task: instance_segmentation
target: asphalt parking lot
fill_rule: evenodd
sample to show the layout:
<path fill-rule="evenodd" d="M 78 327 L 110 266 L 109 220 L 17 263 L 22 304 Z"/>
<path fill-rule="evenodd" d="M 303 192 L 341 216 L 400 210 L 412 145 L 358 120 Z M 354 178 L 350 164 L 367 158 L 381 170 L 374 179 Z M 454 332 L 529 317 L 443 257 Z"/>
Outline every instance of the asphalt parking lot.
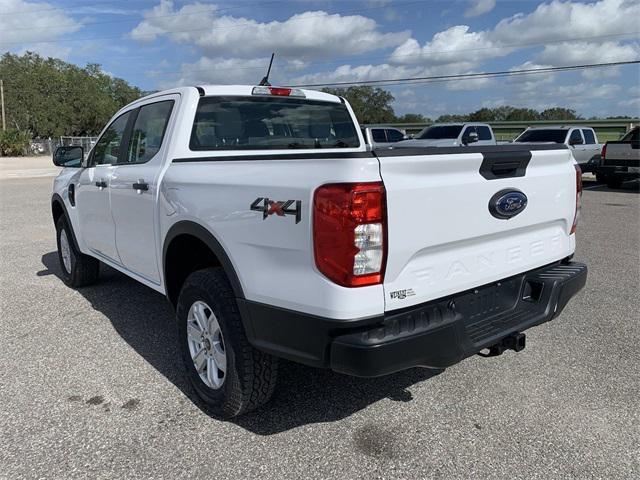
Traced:
<path fill-rule="evenodd" d="M 100 284 L 75 292 L 61 282 L 49 205 L 54 169 L 41 161 L 0 161 L 0 478 L 334 478 L 640 478 L 640 322 L 639 305 L 640 199 L 638 183 L 630 182 L 617 191 L 586 181 L 576 259 L 590 265 L 588 284 L 557 320 L 528 331 L 526 350 L 493 358 L 473 357 L 432 378 L 418 368 L 380 379 L 357 379 L 283 362 L 276 396 L 266 408 L 229 423 L 210 417 L 183 379 L 170 306 L 162 296 L 112 270 L 103 269 Z"/>

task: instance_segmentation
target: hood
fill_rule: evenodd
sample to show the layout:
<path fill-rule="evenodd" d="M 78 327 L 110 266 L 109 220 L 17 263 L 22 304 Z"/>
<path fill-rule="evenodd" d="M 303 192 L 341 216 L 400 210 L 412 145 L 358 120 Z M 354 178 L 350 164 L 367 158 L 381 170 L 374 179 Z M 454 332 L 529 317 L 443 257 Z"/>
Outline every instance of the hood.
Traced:
<path fill-rule="evenodd" d="M 394 146 L 398 148 L 419 147 L 438 147 L 455 146 L 459 146 L 457 140 L 458 139 L 410 139 L 408 140 L 404 140 L 396 143 Z"/>

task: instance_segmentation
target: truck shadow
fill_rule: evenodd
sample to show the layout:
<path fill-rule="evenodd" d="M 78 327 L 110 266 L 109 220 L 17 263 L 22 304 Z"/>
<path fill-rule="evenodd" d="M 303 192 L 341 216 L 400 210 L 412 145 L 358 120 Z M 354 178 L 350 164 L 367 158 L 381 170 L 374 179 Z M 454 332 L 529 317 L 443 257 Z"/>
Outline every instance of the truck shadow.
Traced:
<path fill-rule="evenodd" d="M 311 423 L 330 422 L 345 418 L 384 398 L 399 402 L 408 402 L 413 399 L 407 388 L 437 374 L 424 369 L 412 369 L 389 376 L 372 379 L 364 379 L 346 376 L 331 371 L 308 367 L 283 360 L 280 364 L 278 383 L 273 399 L 265 407 L 234 420 L 237 425 L 259 435 L 271 435 Z M 215 417 L 195 393 L 186 379 L 181 362 L 173 311 L 165 297 L 105 265 L 101 265 L 100 283 L 77 290 L 95 309 L 102 313 L 112 324 L 117 333 L 142 357 L 189 398 L 198 408 L 211 417 Z M 37 273 L 38 276 L 55 275 L 60 278 L 61 274 L 56 251 L 41 256 L 45 269 Z"/>
<path fill-rule="evenodd" d="M 589 191 L 596 192 L 612 192 L 633 193 L 637 194 L 640 193 L 640 182 L 637 180 L 630 180 L 625 182 L 618 188 L 610 188 L 605 184 L 583 178 L 583 188 Z"/>

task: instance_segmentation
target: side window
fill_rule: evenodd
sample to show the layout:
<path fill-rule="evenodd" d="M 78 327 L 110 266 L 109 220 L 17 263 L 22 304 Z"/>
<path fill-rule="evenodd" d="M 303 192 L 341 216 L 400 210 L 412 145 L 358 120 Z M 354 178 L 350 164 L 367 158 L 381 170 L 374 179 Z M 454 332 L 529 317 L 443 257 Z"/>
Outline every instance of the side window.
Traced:
<path fill-rule="evenodd" d="M 400 141 L 404 139 L 404 135 L 400 131 L 393 129 L 387 129 L 386 131 L 388 142 L 396 142 Z"/>
<path fill-rule="evenodd" d="M 385 133 L 383 129 L 372 129 L 372 137 L 374 142 L 379 142 L 383 143 L 387 141 L 386 138 Z"/>
<path fill-rule="evenodd" d="M 476 132 L 476 127 L 474 126 L 468 126 L 464 131 L 464 132 L 460 138 L 464 138 L 469 136 L 470 133 L 475 132 Z"/>
<path fill-rule="evenodd" d="M 92 156 L 90 162 L 90 166 L 101 165 L 112 165 L 117 163 L 123 136 L 131 111 L 129 111 L 120 116 L 109 125 L 94 147 Z"/>
<path fill-rule="evenodd" d="M 582 144 L 583 140 L 579 130 L 578 129 L 574 129 L 571 133 L 569 139 L 569 144 Z"/>
<path fill-rule="evenodd" d="M 491 132 L 489 128 L 489 127 L 484 126 L 480 126 L 476 128 L 479 136 L 479 140 L 492 140 Z"/>
<path fill-rule="evenodd" d="M 587 129 L 583 129 L 582 131 L 585 141 L 586 144 L 594 144 L 596 143 L 594 134 L 592 130 Z"/>
<path fill-rule="evenodd" d="M 145 105 L 140 108 L 133 127 L 126 157 L 123 163 L 135 164 L 144 163 L 150 160 L 157 154 L 161 147 L 163 139 L 173 106 L 175 101 L 171 100 Z"/>

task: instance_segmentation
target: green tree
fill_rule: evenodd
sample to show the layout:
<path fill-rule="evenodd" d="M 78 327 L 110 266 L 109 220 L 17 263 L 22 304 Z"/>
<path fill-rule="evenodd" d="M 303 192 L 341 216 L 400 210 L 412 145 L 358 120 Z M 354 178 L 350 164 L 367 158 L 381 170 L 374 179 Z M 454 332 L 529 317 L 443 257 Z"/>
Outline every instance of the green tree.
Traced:
<path fill-rule="evenodd" d="M 89 64 L 84 68 L 53 58 L 44 58 L 32 52 L 28 52 L 21 56 L 6 52 L 0 59 L 0 76 L 5 82 L 5 98 L 7 122 L 10 127 L 29 133 L 32 137 L 55 137 L 63 135 L 96 135 L 112 115 L 120 108 L 141 96 L 141 91 L 123 80 L 106 75 L 98 64 Z"/>
<path fill-rule="evenodd" d="M 396 118 L 395 122 L 400 123 L 432 123 L 432 120 L 423 116 L 422 114 L 408 113 L 404 115 Z"/>
<path fill-rule="evenodd" d="M 554 107 L 545 110 L 541 112 L 541 120 L 577 120 L 582 118 L 577 114 L 575 110 L 566 108 L 558 107 Z"/>
<path fill-rule="evenodd" d="M 445 114 L 447 115 L 442 115 L 437 118 L 435 122 L 442 123 L 465 122 L 469 120 L 469 115 L 467 114 Z"/>
<path fill-rule="evenodd" d="M 343 97 L 350 103 L 359 122 L 365 124 L 389 123 L 393 122 L 396 118 L 392 105 L 394 98 L 392 94 L 384 89 L 367 86 L 353 86 L 346 88 L 327 88 L 322 91 Z"/>

